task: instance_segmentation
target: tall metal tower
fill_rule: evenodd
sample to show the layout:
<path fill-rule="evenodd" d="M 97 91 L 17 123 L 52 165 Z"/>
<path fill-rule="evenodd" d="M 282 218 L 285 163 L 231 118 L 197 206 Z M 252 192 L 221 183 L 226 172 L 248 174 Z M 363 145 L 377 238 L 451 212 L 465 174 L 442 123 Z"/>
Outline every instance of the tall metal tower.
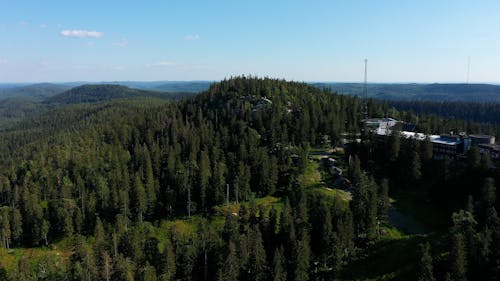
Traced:
<path fill-rule="evenodd" d="M 364 60 L 365 65 L 364 76 L 364 80 L 363 99 L 363 118 L 366 119 L 368 118 L 368 98 L 367 79 L 367 59 Z"/>

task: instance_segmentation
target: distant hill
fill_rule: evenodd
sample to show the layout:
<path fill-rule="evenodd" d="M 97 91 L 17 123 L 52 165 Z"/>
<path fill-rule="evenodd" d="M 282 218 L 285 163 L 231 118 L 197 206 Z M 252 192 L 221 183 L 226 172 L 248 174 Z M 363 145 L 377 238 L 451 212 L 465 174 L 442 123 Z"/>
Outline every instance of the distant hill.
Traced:
<path fill-rule="evenodd" d="M 106 86 L 116 87 L 123 86 L 123 88 L 107 88 L 100 97 L 84 98 L 85 102 L 91 102 L 109 99 L 106 95 L 110 94 L 115 98 L 135 96 L 144 94 L 162 96 L 165 92 L 172 93 L 168 98 L 176 98 L 206 91 L 214 83 L 210 81 L 116 81 L 114 82 L 89 83 L 81 82 L 74 82 L 57 84 L 49 83 L 43 83 L 27 85 L 19 84 L 0 84 L 0 99 L 15 97 L 33 97 L 40 100 L 57 95 L 76 87 L 75 91 L 89 90 L 94 91 Z M 423 84 L 411 83 L 405 84 L 383 83 L 370 83 L 368 87 L 368 96 L 377 99 L 411 101 L 415 100 L 436 101 L 488 102 L 500 103 L 500 85 L 484 84 Z M 329 88 L 333 91 L 343 94 L 361 96 L 363 92 L 363 83 L 310 82 L 310 85 L 320 88 Z M 83 84 L 84 88 L 79 89 Z"/>
<path fill-rule="evenodd" d="M 155 86 L 153 90 L 168 92 L 191 92 L 196 93 L 204 91 L 208 89 L 212 83 L 213 82 L 205 81 L 180 81 L 178 82 L 167 82 L 163 84 Z"/>
<path fill-rule="evenodd" d="M 71 86 L 59 84 L 45 83 L 40 83 L 36 84 L 27 85 L 19 86 L 8 86 L 0 88 L 0 99 L 10 98 L 15 97 L 32 97 L 41 98 L 53 96 L 68 90 L 72 87 Z"/>
<path fill-rule="evenodd" d="M 161 97 L 166 95 L 160 93 L 136 89 L 132 89 L 128 87 L 120 85 L 107 85 L 84 85 L 73 88 L 60 94 L 54 96 L 46 100 L 47 103 L 56 104 L 66 104 L 87 103 L 91 103 L 116 99 L 148 96 Z"/>
<path fill-rule="evenodd" d="M 189 93 L 198 93 L 207 90 L 213 82 L 211 81 L 105 81 L 94 83 L 76 82 L 64 83 L 64 85 L 74 87 L 84 85 L 86 84 L 91 85 L 120 85 L 135 89 L 147 90 L 150 91 L 171 92 L 180 93 L 178 92 Z"/>
<path fill-rule="evenodd" d="M 495 102 L 500 103 L 500 85 L 482 84 L 441 84 L 436 83 L 432 84 L 368 84 L 368 95 L 373 98 L 391 100 L 417 100 L 440 101 L 453 101 L 476 102 Z M 329 88 L 333 91 L 343 94 L 361 96 L 363 92 L 363 83 L 327 83 L 312 83 L 313 86 L 324 88 Z"/>

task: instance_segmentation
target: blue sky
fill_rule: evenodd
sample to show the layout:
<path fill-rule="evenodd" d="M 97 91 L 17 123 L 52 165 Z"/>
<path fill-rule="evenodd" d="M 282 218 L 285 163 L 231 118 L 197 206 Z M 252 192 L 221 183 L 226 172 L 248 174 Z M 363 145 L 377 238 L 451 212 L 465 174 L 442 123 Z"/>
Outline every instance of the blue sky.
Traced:
<path fill-rule="evenodd" d="M 369 60 L 369 82 L 465 82 L 467 78 L 468 60 L 470 56 L 470 82 L 500 82 L 500 1 L 431 0 L 323 1 L 265 0 L 157 1 L 121 0 L 49 1 L 0 0 L 0 82 L 84 81 L 139 80 L 217 80 L 236 75 L 248 74 L 300 81 L 361 81 L 363 77 L 363 59 Z"/>

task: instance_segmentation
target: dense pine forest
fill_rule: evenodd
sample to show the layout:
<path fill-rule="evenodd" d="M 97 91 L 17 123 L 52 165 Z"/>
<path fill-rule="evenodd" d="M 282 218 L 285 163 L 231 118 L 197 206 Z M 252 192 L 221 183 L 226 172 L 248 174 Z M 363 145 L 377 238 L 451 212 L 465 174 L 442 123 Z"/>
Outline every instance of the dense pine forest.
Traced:
<path fill-rule="evenodd" d="M 212 84 L 208 90 L 179 100 L 116 86 L 108 94 L 114 98 L 79 95 L 53 96 L 54 106 L 23 119 L 0 133 L 0 280 L 296 280 L 498 280 L 500 276 L 500 222 L 497 212 L 500 204 L 496 197 L 500 174 L 497 163 L 474 148 L 461 160 L 434 160 L 431 142 L 400 138 L 397 133 L 382 139 L 363 129 L 363 102 L 357 97 L 342 95 L 301 83 L 241 76 Z M 369 100 L 368 115 L 372 117 L 391 117 L 414 124 L 417 131 L 436 134 L 450 132 L 487 133 L 500 136 L 499 120 L 483 111 L 500 112 L 497 105 L 442 104 L 419 102 L 389 102 Z M 324 163 L 323 156 L 335 158 L 344 168 L 344 184 L 335 184 Z M 415 217 L 421 228 L 402 230 L 394 218 L 394 211 Z"/>

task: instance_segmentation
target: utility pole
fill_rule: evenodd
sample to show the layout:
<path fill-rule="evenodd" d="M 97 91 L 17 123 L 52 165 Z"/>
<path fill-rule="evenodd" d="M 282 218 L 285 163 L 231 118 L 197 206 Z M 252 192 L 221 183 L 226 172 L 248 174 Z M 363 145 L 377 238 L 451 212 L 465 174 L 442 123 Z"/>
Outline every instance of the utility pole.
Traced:
<path fill-rule="evenodd" d="M 229 205 L 229 184 L 226 184 L 226 204 Z"/>

